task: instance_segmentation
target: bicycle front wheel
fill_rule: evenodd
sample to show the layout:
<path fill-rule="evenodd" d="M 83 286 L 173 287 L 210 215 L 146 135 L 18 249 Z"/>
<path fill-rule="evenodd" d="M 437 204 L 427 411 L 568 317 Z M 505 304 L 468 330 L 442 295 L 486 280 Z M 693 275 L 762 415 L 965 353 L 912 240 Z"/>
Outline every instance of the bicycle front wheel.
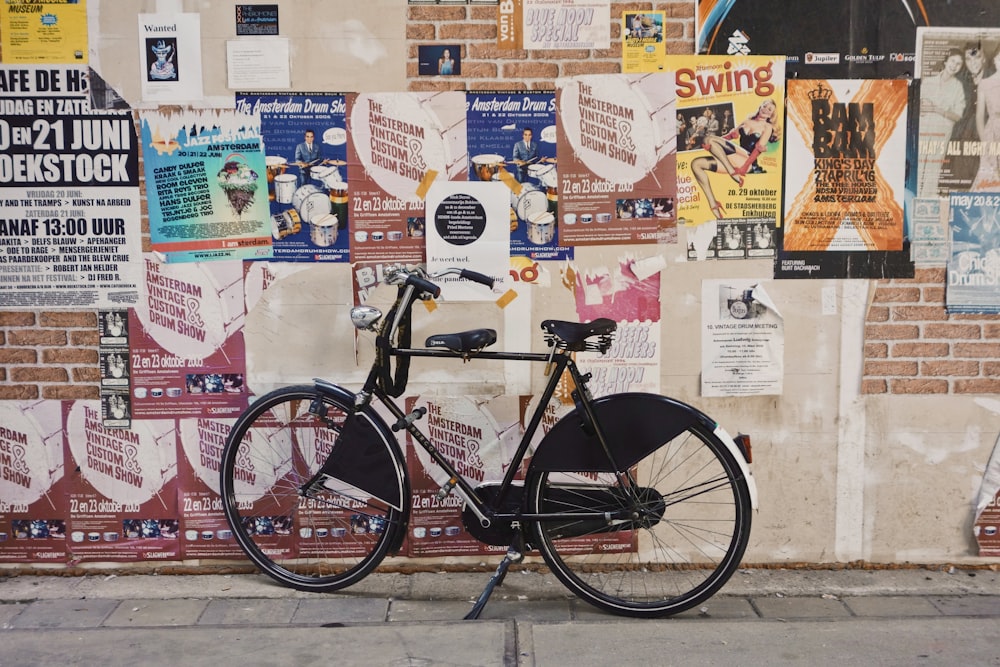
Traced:
<path fill-rule="evenodd" d="M 579 597 L 602 609 L 625 616 L 667 616 L 689 609 L 715 594 L 738 567 L 749 538 L 751 510 L 748 486 L 734 457 L 719 438 L 700 423 L 694 423 L 644 456 L 631 470 L 636 490 L 630 502 L 610 473 L 534 472 L 527 481 L 530 512 L 565 514 L 557 520 L 538 520 L 533 528 L 539 550 L 556 576 Z M 595 511 L 621 515 L 624 509 L 635 519 L 594 519 Z M 607 433 L 611 444 L 629 437 L 627 432 Z M 589 513 L 588 518 L 574 518 L 573 513 Z"/>
<path fill-rule="evenodd" d="M 307 497 L 300 490 L 320 469 L 329 456 L 339 456 L 336 446 L 352 408 L 346 398 L 331 395 L 306 384 L 277 390 L 258 398 L 234 425 L 227 439 L 220 468 L 221 493 L 225 515 L 236 539 L 248 557 L 269 576 L 295 589 L 321 592 L 340 589 L 357 582 L 377 566 L 393 545 L 398 546 L 404 515 L 400 500 L 388 501 L 347 481 L 331 478 Z M 405 488 L 405 463 L 396 441 L 376 428 L 368 428 L 361 449 L 378 453 L 376 462 L 395 467 L 381 476 L 399 480 L 400 489 Z M 357 418 L 369 419 L 362 412 Z"/>

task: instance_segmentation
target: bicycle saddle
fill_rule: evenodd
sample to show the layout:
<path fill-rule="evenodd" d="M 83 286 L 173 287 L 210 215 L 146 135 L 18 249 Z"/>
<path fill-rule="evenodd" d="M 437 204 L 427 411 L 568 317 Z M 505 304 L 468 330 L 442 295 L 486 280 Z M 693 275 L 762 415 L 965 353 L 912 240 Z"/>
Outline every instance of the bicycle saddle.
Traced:
<path fill-rule="evenodd" d="M 454 352 L 465 353 L 477 351 L 495 343 L 497 339 L 496 330 L 483 328 L 448 334 L 437 334 L 430 336 L 426 339 L 425 346 L 429 348 L 444 347 Z"/>
<path fill-rule="evenodd" d="M 565 342 L 570 347 L 582 344 L 587 338 L 598 335 L 610 335 L 617 329 L 617 323 L 613 320 L 606 318 L 599 318 L 587 323 L 553 320 L 546 320 L 541 323 L 541 329 Z"/>

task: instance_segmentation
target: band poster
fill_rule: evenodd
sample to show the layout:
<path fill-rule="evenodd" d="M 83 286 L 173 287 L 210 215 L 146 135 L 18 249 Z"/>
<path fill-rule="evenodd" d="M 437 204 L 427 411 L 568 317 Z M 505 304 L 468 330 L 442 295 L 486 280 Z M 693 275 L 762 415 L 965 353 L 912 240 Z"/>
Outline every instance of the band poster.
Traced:
<path fill-rule="evenodd" d="M 559 156 L 561 241 L 565 245 L 637 244 L 672 242 L 676 239 L 676 220 L 673 204 L 676 193 L 676 154 L 675 103 L 672 72 L 646 74 L 587 75 L 558 79 L 556 94 L 557 122 L 557 152 Z"/>
<path fill-rule="evenodd" d="M 87 0 L 5 0 L 0 6 L 0 42 L 4 63 L 88 63 L 88 41 Z"/>
<path fill-rule="evenodd" d="M 82 308 L 129 304 L 136 302 L 141 268 L 141 240 L 138 144 L 131 112 L 90 111 L 87 66 L 23 66 L 0 66 L 0 233 L 0 307 Z"/>
<path fill-rule="evenodd" d="M 912 277 L 914 268 L 910 258 L 909 242 L 904 224 L 906 132 L 909 92 L 906 80 L 815 80 L 789 79 L 787 95 L 787 155 L 784 223 L 779 235 L 779 251 L 775 269 L 776 278 L 871 278 Z"/>
<path fill-rule="evenodd" d="M 945 305 L 948 313 L 1000 313 L 1000 190 L 991 193 L 983 192 L 953 193 L 950 198 L 949 207 L 950 217 L 951 251 L 948 261 Z"/>
<path fill-rule="evenodd" d="M 271 219 L 267 196 L 266 172 L 259 118 L 229 111 L 182 112 L 175 114 L 145 111 L 140 114 L 152 250 L 166 262 L 196 262 L 230 259 L 270 258 L 272 254 Z"/>
<path fill-rule="evenodd" d="M 259 116 L 265 152 L 266 175 L 273 251 L 272 261 L 324 261 L 345 262 L 349 260 L 349 221 L 347 160 L 346 103 L 344 95 L 300 92 L 283 94 L 261 92 L 236 93 L 235 104 L 237 113 Z"/>
<path fill-rule="evenodd" d="M 668 65 L 675 75 L 677 103 L 676 129 L 678 152 L 677 163 L 678 215 L 688 226 L 688 259 L 730 259 L 773 258 L 775 253 L 774 230 L 780 222 L 784 142 L 784 61 L 783 57 L 668 56 Z M 689 229 L 706 224 L 711 231 Z"/>
<path fill-rule="evenodd" d="M 129 312 L 129 336 L 133 419 L 183 418 L 207 414 L 235 418 L 248 404 L 248 392 L 245 384 L 246 362 L 243 332 L 245 314 L 243 262 L 235 261 L 179 265 L 163 264 L 147 253 L 145 261 L 145 289 L 137 307 Z"/>
<path fill-rule="evenodd" d="M 622 42 L 622 71 L 626 73 L 658 72 L 666 70 L 666 42 L 663 28 L 666 18 L 666 11 L 656 11 L 638 12 L 634 11 L 623 11 L 621 28 Z"/>
<path fill-rule="evenodd" d="M 561 49 L 610 49 L 610 38 L 607 23 L 611 10 L 611 0 L 505 0 L 498 5 L 497 45 L 499 49 L 529 50 L 534 49 L 556 50 Z"/>
<path fill-rule="evenodd" d="M 558 170 L 557 166 L 555 97 L 553 92 L 476 92 L 467 93 L 468 150 L 470 158 L 469 181 L 492 181 L 506 185 L 510 199 L 510 242 L 512 255 L 529 257 L 536 260 L 567 259 L 573 257 L 573 249 L 560 244 L 560 223 L 558 205 Z"/>
<path fill-rule="evenodd" d="M 919 80 L 919 115 L 916 194 L 920 197 L 941 197 L 946 204 L 949 193 L 973 191 L 995 191 L 1000 189 L 1000 50 L 1000 29 L 927 28 L 918 31 L 917 76 Z"/>
<path fill-rule="evenodd" d="M 956 2 L 952 0 L 890 0 L 883 2 L 853 3 L 840 0 L 814 0 L 810 2 L 789 2 L 783 0 L 696 0 L 696 53 L 737 55 L 783 54 L 787 56 L 788 78 L 907 78 L 915 76 L 916 36 L 920 28 L 930 26 L 1000 25 L 1000 4 L 991 2 Z"/>
<path fill-rule="evenodd" d="M 424 196 L 434 180 L 468 180 L 468 158 L 466 124 L 466 94 L 460 90 L 439 92 L 365 93 L 347 95 L 348 165 L 352 175 L 351 207 L 352 233 L 350 240 L 352 262 L 422 262 L 424 257 L 425 211 Z"/>

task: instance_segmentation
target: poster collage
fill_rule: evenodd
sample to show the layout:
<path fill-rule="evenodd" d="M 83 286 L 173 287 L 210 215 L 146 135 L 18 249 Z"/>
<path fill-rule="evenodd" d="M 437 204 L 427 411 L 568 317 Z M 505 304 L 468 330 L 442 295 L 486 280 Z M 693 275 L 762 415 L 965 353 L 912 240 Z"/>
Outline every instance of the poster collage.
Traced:
<path fill-rule="evenodd" d="M 640 57 L 629 72 L 559 78 L 553 91 L 335 92 L 237 92 L 232 109 L 172 112 L 111 110 L 96 93 L 99 76 L 85 65 L 0 65 L 0 305 L 10 308 L 63 307 L 98 309 L 101 400 L 0 405 L 10 426 L 0 431 L 0 562 L 178 559 L 238 556 L 218 501 L 218 458 L 230 423 L 249 401 L 243 328 L 248 310 L 287 266 L 321 262 L 351 264 L 355 277 L 393 262 L 463 267 L 506 280 L 514 264 L 573 260 L 576 246 L 681 244 L 689 262 L 766 259 L 774 269 L 754 280 L 704 281 L 702 395 L 715 397 L 782 393 L 784 325 L 764 285 L 774 279 L 911 277 L 916 265 L 948 265 L 948 309 L 957 312 L 1000 312 L 998 204 L 1000 29 L 920 28 L 909 59 L 851 59 L 833 67 L 815 47 L 802 58 L 750 45 L 747 3 L 699 3 L 701 56 Z M 589 359 L 599 391 L 659 391 L 661 255 L 573 273 L 577 312 L 583 320 L 613 314 L 624 334 L 606 359 Z M 177 73 L 199 64 L 200 48 L 186 43 L 198 25 L 167 35 L 150 19 L 142 36 L 146 94 L 151 101 L 192 84 Z M 457 508 L 428 507 L 414 515 L 414 526 L 446 538 L 434 546 L 411 538 L 410 554 L 479 553 L 480 546 L 463 533 Z M 531 398 L 521 396 L 491 407 L 457 401 L 437 407 L 484 426 L 490 440 L 505 441 Z M 625 37 L 644 53 L 661 42 L 662 14 L 622 16 Z M 410 446 L 407 461 L 428 497 L 439 487 Z M 141 252 L 140 168 L 145 181 L 151 253 Z M 726 11 L 702 13 L 702 5 L 726 5 Z M 356 302 L 364 301 L 365 287 L 355 284 Z"/>

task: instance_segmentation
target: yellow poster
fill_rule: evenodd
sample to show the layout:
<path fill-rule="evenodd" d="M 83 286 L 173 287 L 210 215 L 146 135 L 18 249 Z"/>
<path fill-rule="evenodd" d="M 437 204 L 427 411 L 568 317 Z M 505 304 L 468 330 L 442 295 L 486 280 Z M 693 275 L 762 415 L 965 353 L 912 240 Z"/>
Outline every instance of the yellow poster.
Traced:
<path fill-rule="evenodd" d="M 88 44 L 86 0 L 0 0 L 0 39 L 2 63 L 57 63 L 64 64 L 88 62 Z"/>
<path fill-rule="evenodd" d="M 649 11 L 645 12 L 627 11 L 623 12 L 621 32 L 622 36 L 622 72 L 627 73 L 648 73 L 665 71 L 666 51 L 664 33 L 665 11 Z"/>

